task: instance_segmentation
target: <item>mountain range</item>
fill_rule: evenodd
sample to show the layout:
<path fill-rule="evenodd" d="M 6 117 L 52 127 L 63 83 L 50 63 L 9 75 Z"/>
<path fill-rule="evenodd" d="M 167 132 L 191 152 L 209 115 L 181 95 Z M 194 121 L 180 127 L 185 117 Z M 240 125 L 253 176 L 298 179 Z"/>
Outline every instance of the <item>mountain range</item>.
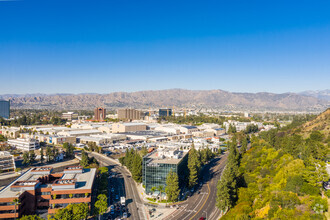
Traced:
<path fill-rule="evenodd" d="M 85 94 L 32 94 L 20 95 L 14 94 L 0 95 L 0 99 L 10 99 L 12 108 L 37 109 L 76 110 L 81 109 L 92 109 L 98 106 L 105 107 L 111 109 L 124 107 L 141 108 L 147 108 L 170 107 L 174 106 L 178 108 L 213 108 L 225 110 L 253 110 L 276 111 L 322 111 L 330 106 L 330 101 L 326 98 L 329 97 L 329 90 L 320 97 L 316 93 L 304 92 L 300 94 L 292 93 L 285 93 L 279 94 L 263 92 L 257 93 L 239 93 L 220 90 L 196 90 L 170 89 L 168 90 L 142 91 L 134 92 L 115 92 L 107 94 L 83 93 Z"/>

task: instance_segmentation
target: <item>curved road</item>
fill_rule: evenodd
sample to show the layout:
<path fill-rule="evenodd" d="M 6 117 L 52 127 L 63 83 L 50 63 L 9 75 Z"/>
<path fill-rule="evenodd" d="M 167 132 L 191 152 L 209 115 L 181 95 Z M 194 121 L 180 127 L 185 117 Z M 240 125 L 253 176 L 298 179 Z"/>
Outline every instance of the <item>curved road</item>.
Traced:
<path fill-rule="evenodd" d="M 217 183 L 226 164 L 228 152 L 220 157 L 213 160 L 207 165 L 202 172 L 203 186 L 196 190 L 194 194 L 185 202 L 179 204 L 180 207 L 164 219 L 169 220 L 176 219 L 185 220 L 197 220 L 202 217 L 206 218 L 208 220 L 218 220 L 220 216 L 220 210 L 216 206 L 216 201 Z"/>
<path fill-rule="evenodd" d="M 132 178 L 129 172 L 124 168 L 116 161 L 110 158 L 100 154 L 93 152 L 89 153 L 89 155 L 94 157 L 101 165 L 106 166 L 110 166 L 111 172 L 117 172 L 119 178 L 123 178 L 122 181 L 119 179 L 115 180 L 117 184 L 119 196 L 125 196 L 126 200 L 126 204 L 128 209 L 128 219 L 139 220 L 147 220 L 147 213 L 145 213 L 145 209 L 137 190 L 136 184 Z"/>
<path fill-rule="evenodd" d="M 169 215 L 162 219 L 171 220 L 197 220 L 201 217 L 204 217 L 208 220 L 218 220 L 220 216 L 220 210 L 216 206 L 216 201 L 217 183 L 226 164 L 228 154 L 227 152 L 223 155 L 214 159 L 208 164 L 204 168 L 202 172 L 203 185 L 196 190 L 192 196 L 183 202 L 179 203 L 179 208 L 175 210 Z M 118 196 L 125 196 L 128 206 L 129 219 L 138 220 L 147 220 L 148 218 L 145 208 L 137 190 L 136 185 L 129 172 L 116 161 L 103 155 L 93 152 L 88 155 L 95 157 L 100 163 L 102 165 L 111 167 L 112 172 L 119 173 L 119 177 L 123 177 L 123 180 L 117 184 L 122 188 L 118 191 L 122 194 Z"/>

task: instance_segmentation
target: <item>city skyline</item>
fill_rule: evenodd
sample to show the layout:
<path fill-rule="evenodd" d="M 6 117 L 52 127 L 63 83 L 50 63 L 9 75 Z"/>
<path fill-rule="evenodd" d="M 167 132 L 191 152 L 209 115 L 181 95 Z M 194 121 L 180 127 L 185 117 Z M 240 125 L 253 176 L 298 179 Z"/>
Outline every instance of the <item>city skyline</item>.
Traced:
<path fill-rule="evenodd" d="M 282 1 L 270 4 L 262 1 L 246 2 L 241 1 L 228 3 L 211 1 L 205 2 L 191 1 L 178 3 L 173 1 L 159 2 L 146 1 L 138 3 L 127 1 L 101 1 L 97 4 L 87 1 L 0 1 L 0 16 L 2 31 L 0 38 L 0 72 L 2 84 L 0 94 L 63 93 L 98 93 L 103 94 L 122 91 L 129 92 L 149 90 L 159 90 L 176 88 L 196 90 L 204 90 L 219 89 L 232 92 L 261 92 L 282 93 L 329 89 L 330 28 L 329 3 L 324 1 L 314 5 L 307 2 L 295 1 L 289 3 Z"/>

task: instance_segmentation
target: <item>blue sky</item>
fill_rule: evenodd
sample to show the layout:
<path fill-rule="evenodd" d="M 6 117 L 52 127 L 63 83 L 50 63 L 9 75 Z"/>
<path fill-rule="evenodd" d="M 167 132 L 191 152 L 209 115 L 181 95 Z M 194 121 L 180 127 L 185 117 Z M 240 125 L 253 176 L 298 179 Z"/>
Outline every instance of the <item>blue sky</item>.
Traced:
<path fill-rule="evenodd" d="M 85 1 L 81 0 L 50 0 L 36 1 L 32 0 L 10 1 L 0 0 L 0 94 L 17 93 L 107 93 L 115 91 L 131 91 L 179 88 L 198 90 L 219 89 L 236 92 L 273 92 L 277 93 L 329 89 L 330 79 L 330 1 L 264 1 L 237 1 L 233 0 L 193 1 L 152 0 L 148 1 L 106 0 Z"/>

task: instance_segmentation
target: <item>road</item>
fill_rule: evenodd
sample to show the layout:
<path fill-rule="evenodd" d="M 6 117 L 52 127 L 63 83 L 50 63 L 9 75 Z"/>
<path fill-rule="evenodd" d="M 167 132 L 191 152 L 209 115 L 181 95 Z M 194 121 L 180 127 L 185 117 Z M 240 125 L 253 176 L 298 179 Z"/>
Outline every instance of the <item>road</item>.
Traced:
<path fill-rule="evenodd" d="M 118 195 L 118 197 L 125 196 L 128 210 L 127 209 L 128 215 L 128 219 L 137 220 L 143 220 L 147 219 L 147 214 L 145 213 L 145 209 L 138 192 L 136 185 L 129 172 L 116 161 L 103 155 L 93 152 L 88 155 L 92 156 L 99 161 L 100 165 L 109 167 L 112 173 L 116 173 L 116 176 L 110 179 L 111 184 L 115 189 L 113 194 L 111 200 L 117 202 L 115 199 L 115 195 Z"/>
<path fill-rule="evenodd" d="M 202 172 L 203 185 L 196 189 L 193 195 L 184 202 L 179 204 L 180 207 L 176 210 L 170 215 L 165 218 L 167 220 L 177 219 L 184 220 L 198 220 L 201 216 L 209 220 L 218 220 L 220 216 L 220 210 L 216 206 L 216 201 L 217 183 L 226 164 L 228 152 L 220 157 L 213 160 L 207 165 Z"/>
<path fill-rule="evenodd" d="M 175 210 L 169 215 L 162 219 L 171 220 L 175 219 L 186 220 L 197 220 L 201 217 L 204 217 L 208 220 L 218 220 L 220 216 L 220 210 L 216 206 L 216 201 L 217 183 L 220 178 L 222 172 L 226 165 L 228 155 L 228 151 L 223 155 L 214 159 L 203 168 L 202 175 L 203 184 L 196 189 L 192 196 L 185 201 L 179 204 L 179 208 Z M 140 220 L 147 220 L 147 215 L 145 209 L 137 190 L 136 185 L 129 172 L 114 160 L 103 155 L 95 153 L 90 153 L 90 156 L 94 156 L 103 166 L 108 166 L 119 175 L 114 180 L 114 185 L 120 188 L 116 189 L 120 195 L 126 196 L 128 207 L 129 219 Z"/>

